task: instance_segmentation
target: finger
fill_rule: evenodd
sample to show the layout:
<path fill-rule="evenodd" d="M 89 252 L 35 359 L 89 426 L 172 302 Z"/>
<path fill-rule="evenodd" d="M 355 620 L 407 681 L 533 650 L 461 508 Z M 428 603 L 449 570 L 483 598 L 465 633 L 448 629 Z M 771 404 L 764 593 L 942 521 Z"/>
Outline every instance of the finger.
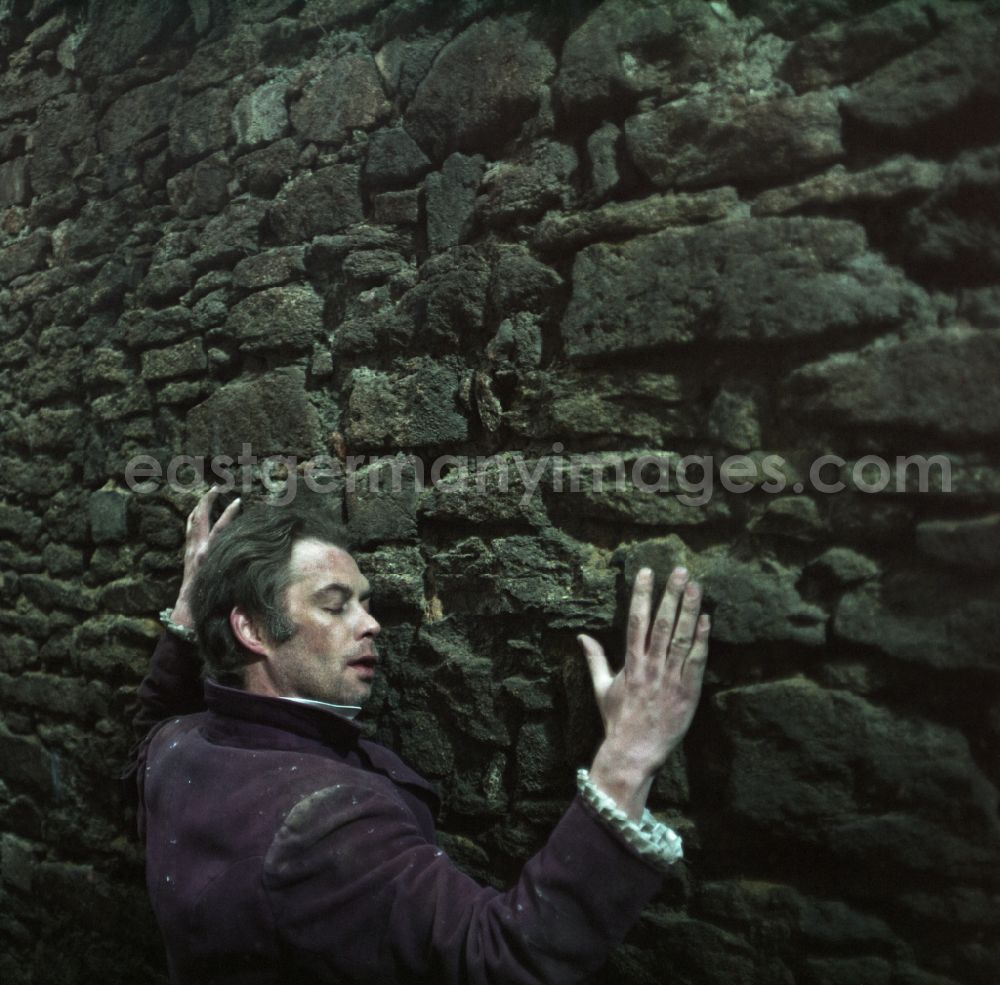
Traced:
<path fill-rule="evenodd" d="M 188 530 L 193 531 L 197 528 L 198 534 L 202 536 L 207 535 L 212 505 L 221 491 L 221 485 L 212 487 L 205 493 L 201 497 L 189 515 L 188 522 Z"/>
<path fill-rule="evenodd" d="M 691 582 L 685 587 L 681 601 L 680 610 L 667 654 L 667 670 L 674 669 L 679 674 L 692 649 L 700 611 L 701 591 L 697 583 Z"/>
<path fill-rule="evenodd" d="M 653 625 L 650 643 L 650 650 L 655 660 L 664 659 L 677 617 L 677 612 L 688 578 L 688 571 L 682 567 L 676 567 L 670 575 Z"/>
<path fill-rule="evenodd" d="M 682 671 L 682 682 L 696 694 L 699 692 L 707 662 L 710 632 L 710 617 L 706 614 L 702 614 L 698 620 L 692 647 L 684 663 Z"/>
<path fill-rule="evenodd" d="M 645 663 L 646 649 L 652 599 L 653 581 L 653 574 L 651 569 L 644 567 L 637 573 L 630 602 L 627 630 L 626 667 L 627 672 L 638 671 Z"/>
<path fill-rule="evenodd" d="M 613 680 L 604 651 L 599 642 L 584 634 L 580 634 L 577 638 L 583 648 L 588 665 L 595 693 L 599 697 L 605 693 Z"/>
<path fill-rule="evenodd" d="M 241 505 L 241 498 L 237 497 L 227 506 L 214 525 L 209 536 L 212 537 L 222 530 L 238 515 Z"/>

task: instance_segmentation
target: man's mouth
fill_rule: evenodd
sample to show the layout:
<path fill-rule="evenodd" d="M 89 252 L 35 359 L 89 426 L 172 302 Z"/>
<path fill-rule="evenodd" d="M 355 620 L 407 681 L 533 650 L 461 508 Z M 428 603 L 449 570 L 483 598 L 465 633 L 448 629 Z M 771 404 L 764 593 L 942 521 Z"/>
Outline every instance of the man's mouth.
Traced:
<path fill-rule="evenodd" d="M 367 654 L 350 661 L 348 665 L 357 668 L 362 671 L 364 676 L 374 676 L 376 666 L 378 663 L 378 657 L 374 654 Z"/>

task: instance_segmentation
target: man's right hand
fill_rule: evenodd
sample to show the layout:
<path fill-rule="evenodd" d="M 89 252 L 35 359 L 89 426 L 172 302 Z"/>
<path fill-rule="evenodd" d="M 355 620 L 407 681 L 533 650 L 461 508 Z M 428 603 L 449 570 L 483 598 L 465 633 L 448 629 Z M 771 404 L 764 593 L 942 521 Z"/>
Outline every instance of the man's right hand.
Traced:
<path fill-rule="evenodd" d="M 653 597 L 653 571 L 643 567 L 636 577 L 629 611 L 626 655 L 623 668 L 613 676 L 600 643 L 586 635 L 578 636 L 587 658 L 597 700 L 605 728 L 605 738 L 590 770 L 590 779 L 632 818 L 640 818 L 655 773 L 681 741 L 692 720 L 699 699 L 708 650 L 710 624 L 708 615 L 699 616 L 701 593 L 697 584 L 688 580 L 688 572 L 681 567 L 673 570 L 650 628 Z"/>
<path fill-rule="evenodd" d="M 173 611 L 173 621 L 179 625 L 194 628 L 194 623 L 190 602 L 194 580 L 201 563 L 207 552 L 213 538 L 231 522 L 240 510 L 240 497 L 233 500 L 213 524 L 211 520 L 212 507 L 223 487 L 215 486 L 208 490 L 200 499 L 187 518 L 186 535 L 182 584 Z"/>

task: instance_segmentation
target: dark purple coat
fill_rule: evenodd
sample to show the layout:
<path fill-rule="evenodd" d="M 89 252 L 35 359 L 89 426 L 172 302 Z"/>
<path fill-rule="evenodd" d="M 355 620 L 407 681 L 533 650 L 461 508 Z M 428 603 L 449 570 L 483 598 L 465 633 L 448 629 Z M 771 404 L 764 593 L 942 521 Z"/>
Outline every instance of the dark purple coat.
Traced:
<path fill-rule="evenodd" d="M 596 971 L 662 883 L 660 874 L 637 856 L 576 797 L 542 850 L 527 862 L 516 885 L 506 893 L 483 887 L 459 870 L 435 844 L 433 813 L 436 799 L 429 785 L 388 749 L 361 738 L 356 725 L 332 713 L 207 682 L 204 689 L 206 710 L 161 720 L 141 746 L 137 766 L 141 828 L 146 838 L 148 891 L 166 943 L 174 983 L 356 982 L 361 983 L 573 983 Z M 140 691 L 143 725 L 198 704 L 194 683 L 198 663 L 192 647 L 165 635 L 156 649 L 151 670 Z"/>

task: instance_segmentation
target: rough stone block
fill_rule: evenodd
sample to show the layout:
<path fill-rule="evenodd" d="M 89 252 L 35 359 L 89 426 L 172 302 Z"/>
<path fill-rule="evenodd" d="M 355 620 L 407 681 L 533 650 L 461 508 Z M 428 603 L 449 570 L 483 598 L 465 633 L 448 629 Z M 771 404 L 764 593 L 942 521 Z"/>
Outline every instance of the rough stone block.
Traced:
<path fill-rule="evenodd" d="M 369 139 L 365 173 L 365 180 L 371 187 L 380 189 L 401 188 L 416 182 L 432 168 L 431 163 L 415 141 L 403 127 L 378 130 Z"/>
<path fill-rule="evenodd" d="M 146 85 L 140 86 L 123 94 L 109 107 L 98 126 L 98 138 L 101 151 L 111 157 L 131 153 L 136 145 L 167 125 L 178 97 L 176 79 L 168 78 Z"/>
<path fill-rule="evenodd" d="M 305 378 L 303 369 L 288 367 L 275 370 L 257 378 L 245 378 L 219 387 L 207 400 L 193 408 L 187 415 L 185 449 L 192 454 L 239 456 L 245 443 L 250 443 L 252 453 L 259 457 L 274 454 L 308 454 L 321 447 L 319 420 L 305 390 Z"/>
<path fill-rule="evenodd" d="M 572 178 L 578 163 L 575 149 L 565 144 L 546 141 L 531 148 L 516 160 L 497 163 L 486 172 L 482 181 L 482 194 L 477 203 L 477 212 L 484 222 L 495 225 L 503 225 L 535 219 L 549 208 L 567 208 L 572 194 Z"/>
<path fill-rule="evenodd" d="M 977 568 L 1000 568 L 1000 514 L 964 519 L 925 520 L 916 527 L 916 540 L 918 548 L 930 557 L 950 563 Z"/>
<path fill-rule="evenodd" d="M 207 359 L 201 339 L 190 339 L 165 349 L 149 350 L 142 353 L 140 375 L 144 380 L 152 382 L 203 373 L 207 367 Z"/>
<path fill-rule="evenodd" d="M 649 3 L 638 0 L 604 0 L 566 40 L 561 53 L 559 71 L 553 86 L 558 105 L 567 116 L 593 119 L 620 112 L 642 94 L 655 93 L 673 99 L 693 84 L 714 79 L 720 65 L 730 62 L 740 42 L 739 35 L 705 3 L 677 0 L 669 4 Z"/>
<path fill-rule="evenodd" d="M 442 49 L 419 88 L 405 115 L 407 128 L 436 162 L 454 151 L 496 154 L 538 108 L 543 85 L 554 71 L 555 60 L 548 48 L 529 33 L 523 23 L 512 18 L 486 19 L 470 26 Z"/>
<path fill-rule="evenodd" d="M 996 579 L 978 579 L 974 585 L 943 579 L 940 572 L 918 569 L 885 574 L 881 583 L 867 582 L 842 596 L 835 611 L 833 629 L 836 635 L 851 642 L 874 647 L 898 659 L 920 665 L 955 671 L 976 668 L 997 672 L 996 638 L 1000 630 L 1000 615 L 995 604 Z"/>
<path fill-rule="evenodd" d="M 426 566 L 419 548 L 413 547 L 380 547 L 370 552 L 353 554 L 360 568 L 370 581 L 374 608 L 380 612 L 391 608 L 421 611 L 424 601 L 424 576 Z"/>
<path fill-rule="evenodd" d="M 476 197 L 486 163 L 482 156 L 467 157 L 458 153 L 449 156 L 439 172 L 429 175 L 425 180 L 428 243 L 433 250 L 443 250 L 466 241 L 471 235 L 474 223 Z"/>
<path fill-rule="evenodd" d="M 994 18 L 974 14 L 957 20 L 929 43 L 902 57 L 891 61 L 855 87 L 844 105 L 845 115 L 850 119 L 882 134 L 894 133 L 909 136 L 939 125 L 950 115 L 977 98 L 994 113 L 1000 97 L 1000 26 Z"/>
<path fill-rule="evenodd" d="M 959 435 L 986 435 L 1000 432 L 1000 335 L 961 328 L 932 331 L 912 338 L 883 340 L 859 352 L 839 353 L 801 368 L 791 375 L 786 401 L 796 412 L 836 419 L 838 425 L 920 427 L 939 433 Z"/>
<path fill-rule="evenodd" d="M 336 232 L 362 220 L 363 216 L 358 166 L 351 164 L 337 164 L 295 179 L 283 189 L 278 200 L 268 211 L 268 221 L 279 243 L 296 243 L 311 239 L 318 235 Z"/>
<path fill-rule="evenodd" d="M 305 267 L 304 263 L 305 249 L 301 244 L 267 251 L 240 261 L 233 269 L 233 283 L 238 287 L 254 290 L 276 286 L 305 277 Z"/>
<path fill-rule="evenodd" d="M 349 440 L 352 446 L 398 448 L 440 445 L 464 440 L 468 434 L 467 420 L 458 400 L 463 384 L 462 370 L 450 361 L 435 361 L 426 357 L 412 360 L 400 372 L 390 373 L 363 368 L 352 371 L 349 404 Z"/>
<path fill-rule="evenodd" d="M 215 154 L 174 175 L 166 183 L 168 197 L 175 210 L 184 218 L 196 218 L 200 216 L 219 213 L 229 200 L 229 186 L 233 172 L 224 154 Z"/>
<path fill-rule="evenodd" d="M 323 299 L 308 285 L 292 285 L 269 288 L 250 295 L 231 308 L 226 324 L 227 330 L 243 350 L 251 352 L 286 348 L 296 351 L 311 350 L 315 337 L 323 331 Z"/>
<path fill-rule="evenodd" d="M 818 843 L 836 852 L 839 858 L 918 871 L 973 875 L 979 866 L 995 864 L 1000 842 L 1000 825 L 995 816 L 997 792 L 975 764 L 965 738 L 955 729 L 913 717 L 904 717 L 845 691 L 824 689 L 805 679 L 797 678 L 731 689 L 715 697 L 733 752 L 727 759 L 727 799 L 736 816 L 768 830 L 770 837 Z M 897 891 L 893 880 L 887 880 L 880 891 L 890 896 Z M 956 825 L 955 806 L 962 803 L 962 824 Z"/>
<path fill-rule="evenodd" d="M 772 181 L 799 173 L 807 173 L 843 157 L 838 95 L 830 91 L 796 97 L 753 99 L 726 94 L 693 95 L 627 119 L 625 126 L 626 141 L 632 161 L 658 188 L 685 188 L 732 182 Z"/>
<path fill-rule="evenodd" d="M 389 191 L 374 195 L 372 200 L 374 221 L 379 224 L 396 225 L 414 225 L 420 221 L 420 201 L 421 193 L 420 189 L 409 189 L 400 191 Z"/>
<path fill-rule="evenodd" d="M 5 208 L 12 205 L 26 205 L 30 199 L 30 188 L 28 174 L 27 159 L 22 157 L 0 164 L 0 208 Z"/>
<path fill-rule="evenodd" d="M 781 66 L 780 75 L 800 91 L 854 81 L 930 39 L 935 32 L 936 21 L 941 15 L 940 9 L 931 14 L 931 8 L 917 6 L 905 0 L 884 6 L 868 15 L 844 22 L 832 22 L 797 40 L 789 51 Z"/>
<path fill-rule="evenodd" d="M 228 91 L 224 88 L 204 90 L 180 105 L 171 115 L 169 125 L 169 144 L 172 155 L 179 161 L 187 163 L 225 147 L 230 138 L 230 120 L 232 112 Z"/>
<path fill-rule="evenodd" d="M 854 223 L 839 220 L 794 218 L 718 224 L 695 230 L 666 231 L 618 244 L 595 244 L 578 253 L 573 267 L 573 295 L 561 326 L 568 356 L 574 358 L 641 351 L 708 338 L 768 342 L 857 329 L 883 330 L 906 321 L 928 308 L 921 292 L 867 248 L 864 230 Z"/>
<path fill-rule="evenodd" d="M 996 206 L 1000 198 L 1000 146 L 962 153 L 945 169 L 943 178 L 934 192 L 925 202 L 911 211 L 903 227 L 902 238 L 905 252 L 912 263 L 937 278 L 947 274 L 961 282 L 994 282 L 1000 273 L 1000 209 Z"/>
<path fill-rule="evenodd" d="M 389 114 L 390 106 L 384 94 L 380 75 L 373 59 L 368 53 L 343 53 L 332 60 L 306 88 L 300 100 L 291 107 L 291 120 L 294 128 L 303 140 L 337 144 L 342 143 L 353 129 L 367 130 L 372 128 Z"/>
<path fill-rule="evenodd" d="M 16 791 L 23 789 L 41 798 L 48 799 L 52 792 L 51 762 L 48 751 L 34 738 L 13 734 L 0 723 L 0 778 L 12 789 Z"/>
<path fill-rule="evenodd" d="M 52 236 L 46 231 L 40 230 L 31 233 L 0 250 L 0 282 L 10 282 L 15 278 L 39 269 L 50 251 Z"/>
<path fill-rule="evenodd" d="M 89 511 L 91 535 L 95 543 L 122 543 L 128 538 L 128 516 L 130 497 L 127 493 L 113 489 L 102 489 L 92 493 L 89 499 Z"/>
<path fill-rule="evenodd" d="M 394 458 L 364 465 L 349 475 L 345 498 L 347 507 L 348 523 L 352 538 L 358 544 L 369 546 L 380 542 L 414 540 L 417 534 L 416 516 L 418 496 L 417 472 L 413 464 L 402 455 Z"/>
<path fill-rule="evenodd" d="M 287 86 L 283 79 L 277 78 L 260 86 L 241 98 L 232 112 L 231 125 L 236 137 L 237 151 L 248 150 L 276 140 L 283 136 L 288 126 L 289 119 L 285 101 Z"/>

